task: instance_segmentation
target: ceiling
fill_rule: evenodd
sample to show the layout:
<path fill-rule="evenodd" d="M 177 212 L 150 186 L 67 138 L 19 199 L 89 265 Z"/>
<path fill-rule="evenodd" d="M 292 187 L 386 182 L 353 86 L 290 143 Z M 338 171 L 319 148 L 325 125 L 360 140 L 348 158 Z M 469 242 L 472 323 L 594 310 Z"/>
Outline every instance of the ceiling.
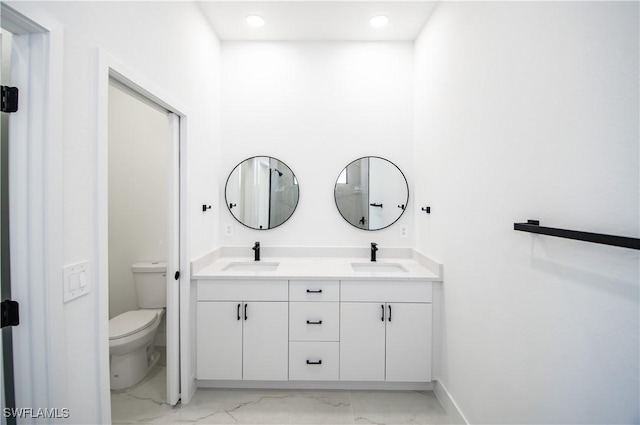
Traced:
<path fill-rule="evenodd" d="M 436 1 L 292 1 L 243 1 L 201 1 L 199 4 L 219 38 L 224 41 L 412 41 L 416 39 L 436 5 Z M 382 28 L 373 28 L 368 24 L 371 17 L 384 14 L 389 17 L 389 24 Z M 249 15 L 261 15 L 265 20 L 266 24 L 258 29 L 247 26 L 245 18 Z"/>

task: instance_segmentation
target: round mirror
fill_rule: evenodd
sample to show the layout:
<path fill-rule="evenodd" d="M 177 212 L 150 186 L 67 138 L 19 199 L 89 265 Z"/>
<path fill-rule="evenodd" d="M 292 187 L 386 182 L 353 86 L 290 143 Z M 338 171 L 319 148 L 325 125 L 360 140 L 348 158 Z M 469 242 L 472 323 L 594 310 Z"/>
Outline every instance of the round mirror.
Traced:
<path fill-rule="evenodd" d="M 377 230 L 385 228 L 397 221 L 407 208 L 409 192 L 405 176 L 397 166 L 388 160 L 377 157 L 363 157 L 352 162 L 344 168 L 337 179 L 334 191 L 336 205 L 343 218 L 353 226 L 366 230 Z"/>
<path fill-rule="evenodd" d="M 227 207 L 235 219 L 249 228 L 261 230 L 272 229 L 284 223 L 293 213 L 298 203 L 299 195 L 299 188 L 297 180 L 291 169 L 283 162 L 271 157 L 259 156 L 247 159 L 236 166 L 230 174 L 227 180 L 225 190 L 225 198 Z"/>

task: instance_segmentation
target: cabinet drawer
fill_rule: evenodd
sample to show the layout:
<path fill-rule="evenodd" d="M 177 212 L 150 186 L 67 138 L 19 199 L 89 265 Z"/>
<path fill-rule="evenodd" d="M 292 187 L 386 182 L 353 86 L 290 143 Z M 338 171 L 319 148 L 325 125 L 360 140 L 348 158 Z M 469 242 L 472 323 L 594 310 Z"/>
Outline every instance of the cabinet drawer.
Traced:
<path fill-rule="evenodd" d="M 291 342 L 289 345 L 289 380 L 309 380 L 313 381 L 338 380 L 339 376 L 339 342 Z"/>
<path fill-rule="evenodd" d="M 287 301 L 288 301 L 288 280 L 253 280 L 247 279 L 245 280 L 199 280 L 197 286 L 197 301 Z"/>
<path fill-rule="evenodd" d="M 289 317 L 289 339 L 292 341 L 339 341 L 339 302 L 291 302 L 289 305 L 290 312 Z"/>
<path fill-rule="evenodd" d="M 341 301 L 384 302 L 424 302 L 428 303 L 432 302 L 432 283 L 427 281 L 341 281 L 340 290 Z"/>
<path fill-rule="evenodd" d="M 291 280 L 289 289 L 290 293 L 290 301 L 339 301 L 339 281 L 313 280 Z"/>

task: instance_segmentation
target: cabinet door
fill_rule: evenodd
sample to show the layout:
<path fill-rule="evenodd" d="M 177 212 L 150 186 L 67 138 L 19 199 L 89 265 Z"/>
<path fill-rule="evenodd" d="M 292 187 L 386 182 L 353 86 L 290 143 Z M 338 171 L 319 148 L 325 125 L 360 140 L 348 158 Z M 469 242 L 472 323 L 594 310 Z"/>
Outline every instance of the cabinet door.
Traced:
<path fill-rule="evenodd" d="M 381 303 L 341 303 L 340 332 L 340 380 L 347 381 L 385 381 L 385 328 L 384 313 L 385 305 Z"/>
<path fill-rule="evenodd" d="M 250 302 L 243 305 L 245 309 L 243 317 L 243 380 L 288 380 L 288 302 Z"/>
<path fill-rule="evenodd" d="M 386 308 L 386 381 L 421 382 L 431 381 L 431 350 L 432 328 L 432 304 L 407 303 L 387 303 Z"/>
<path fill-rule="evenodd" d="M 229 380 L 242 379 L 242 320 L 238 320 L 238 307 L 242 302 L 197 302 L 197 334 L 196 363 L 198 379 L 218 379 Z"/>

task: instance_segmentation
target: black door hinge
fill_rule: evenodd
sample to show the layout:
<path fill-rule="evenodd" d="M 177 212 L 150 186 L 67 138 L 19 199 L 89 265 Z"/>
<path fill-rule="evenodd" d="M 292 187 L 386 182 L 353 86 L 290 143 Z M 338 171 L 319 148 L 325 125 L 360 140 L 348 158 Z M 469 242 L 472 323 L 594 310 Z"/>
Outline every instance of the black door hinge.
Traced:
<path fill-rule="evenodd" d="M 19 307 L 18 302 L 10 300 L 5 300 L 0 303 L 0 329 L 9 326 L 19 326 Z"/>
<path fill-rule="evenodd" d="M 12 113 L 18 111 L 18 99 L 19 97 L 18 92 L 18 88 L 14 87 L 5 86 L 1 86 L 1 93 L 0 110 L 3 112 Z"/>

